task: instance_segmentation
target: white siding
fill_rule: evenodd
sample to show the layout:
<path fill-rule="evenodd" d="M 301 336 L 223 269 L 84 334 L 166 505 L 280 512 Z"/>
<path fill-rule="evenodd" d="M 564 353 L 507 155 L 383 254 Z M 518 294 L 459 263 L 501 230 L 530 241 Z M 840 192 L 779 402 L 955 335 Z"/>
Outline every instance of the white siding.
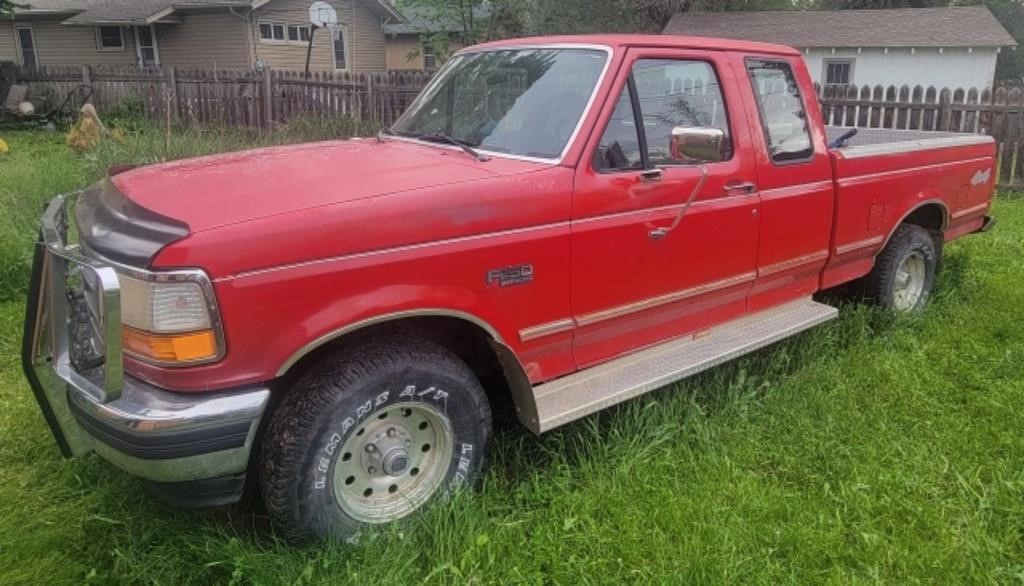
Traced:
<path fill-rule="evenodd" d="M 958 87 L 984 89 L 993 85 L 997 52 L 994 48 L 975 48 L 970 52 L 965 48 L 944 48 L 941 54 L 937 48 L 890 48 L 887 52 L 880 48 L 851 49 L 846 48 L 828 49 L 815 48 L 804 51 L 804 57 L 812 77 L 817 82 L 824 82 L 825 62 L 829 59 L 854 60 L 852 83 L 857 85 L 908 86 L 912 89 L 915 85 L 953 88 Z"/>

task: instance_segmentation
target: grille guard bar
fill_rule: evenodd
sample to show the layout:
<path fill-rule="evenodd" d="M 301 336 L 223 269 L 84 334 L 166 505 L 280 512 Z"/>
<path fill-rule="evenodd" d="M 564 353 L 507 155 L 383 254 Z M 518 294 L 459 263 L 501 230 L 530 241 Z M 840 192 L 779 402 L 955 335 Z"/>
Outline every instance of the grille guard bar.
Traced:
<path fill-rule="evenodd" d="M 81 254 L 79 246 L 67 243 L 67 205 L 77 194 L 56 196 L 48 203 L 43 214 L 41 229 L 34 251 L 32 272 L 26 311 L 22 352 L 22 366 L 38 402 L 63 454 L 68 457 L 89 451 L 92 445 L 76 423 L 68 405 L 66 389 L 69 384 L 87 394 L 98 403 L 106 403 L 120 398 L 124 385 L 123 356 L 120 333 L 120 287 L 116 272 L 110 266 Z M 69 304 L 66 297 L 68 269 L 73 266 L 91 272 L 94 278 L 103 348 L 102 378 L 90 377 L 77 372 L 71 360 L 71 341 L 69 337 Z"/>
<path fill-rule="evenodd" d="M 43 294 L 48 294 L 51 317 L 49 325 L 51 329 L 52 358 L 55 370 L 60 378 L 84 391 L 100 402 L 109 402 L 120 397 L 123 387 L 123 354 L 120 331 L 121 321 L 120 285 L 116 272 L 112 267 L 81 254 L 77 245 L 67 245 L 67 196 L 58 196 L 48 206 L 42 217 L 42 244 L 45 248 Z M 77 372 L 71 363 L 68 330 L 68 305 L 65 296 L 67 288 L 67 277 L 71 264 L 94 275 L 97 288 L 100 327 L 104 350 L 102 385 Z"/>

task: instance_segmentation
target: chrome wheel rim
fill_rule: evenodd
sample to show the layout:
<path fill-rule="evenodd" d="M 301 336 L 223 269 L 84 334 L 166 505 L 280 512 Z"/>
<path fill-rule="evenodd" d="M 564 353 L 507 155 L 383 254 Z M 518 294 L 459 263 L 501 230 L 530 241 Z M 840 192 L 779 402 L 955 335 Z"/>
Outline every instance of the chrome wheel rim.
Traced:
<path fill-rule="evenodd" d="M 923 296 L 926 276 L 926 261 L 924 255 L 917 250 L 907 255 L 897 269 L 894 280 L 893 297 L 894 308 L 900 311 L 908 312 L 916 308 Z"/>
<path fill-rule="evenodd" d="M 420 507 L 434 495 L 446 476 L 451 463 L 454 446 L 453 435 L 447 417 L 431 405 L 420 403 L 402 403 L 381 408 L 369 414 L 344 442 L 339 451 L 334 472 L 334 491 L 336 500 L 344 511 L 356 520 L 368 523 L 384 523 L 404 517 Z"/>

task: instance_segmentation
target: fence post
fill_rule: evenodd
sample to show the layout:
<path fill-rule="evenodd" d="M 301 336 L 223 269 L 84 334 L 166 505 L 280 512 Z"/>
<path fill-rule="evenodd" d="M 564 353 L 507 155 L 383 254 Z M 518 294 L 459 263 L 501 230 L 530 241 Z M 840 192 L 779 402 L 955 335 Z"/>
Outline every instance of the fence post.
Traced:
<path fill-rule="evenodd" d="M 1016 178 L 1018 161 L 1018 156 L 1020 149 L 1020 144 L 1015 142 L 1013 145 L 1013 151 L 1011 159 L 1008 184 L 1013 184 L 1016 182 Z"/>
<path fill-rule="evenodd" d="M 273 122 L 273 100 L 272 71 L 270 67 L 265 67 L 263 71 L 263 82 L 261 99 L 261 103 L 263 111 L 264 126 L 268 134 L 272 132 Z"/>
<path fill-rule="evenodd" d="M 177 84 L 176 67 L 172 65 L 167 68 L 167 85 L 166 90 L 168 93 L 167 100 L 168 116 L 176 122 L 179 114 L 178 91 Z"/>
<path fill-rule="evenodd" d="M 82 65 L 81 69 L 82 75 L 82 85 L 92 87 L 92 82 L 91 67 L 88 65 Z M 87 103 L 92 101 L 92 92 L 89 92 L 88 97 Z"/>
<path fill-rule="evenodd" d="M 363 74 L 366 81 L 367 95 L 367 105 L 366 120 L 371 121 L 374 119 L 375 112 L 374 103 L 374 92 L 373 75 L 367 72 Z"/>
<path fill-rule="evenodd" d="M 1003 167 L 1004 147 L 1004 143 L 1000 142 L 998 145 L 995 170 L 996 168 L 996 184 L 999 184 L 1002 176 Z"/>
<path fill-rule="evenodd" d="M 952 113 L 951 100 L 951 93 L 949 89 L 945 88 L 940 92 L 939 125 L 938 129 L 944 132 L 949 132 L 951 128 L 951 117 Z"/>

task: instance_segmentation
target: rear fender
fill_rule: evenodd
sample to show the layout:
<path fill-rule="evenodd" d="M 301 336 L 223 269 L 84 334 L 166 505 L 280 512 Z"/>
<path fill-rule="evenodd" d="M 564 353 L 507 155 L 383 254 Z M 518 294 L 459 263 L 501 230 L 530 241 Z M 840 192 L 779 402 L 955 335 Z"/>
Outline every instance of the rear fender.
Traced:
<path fill-rule="evenodd" d="M 884 250 L 898 228 L 917 212 L 929 206 L 937 206 L 941 209 L 942 217 L 941 226 L 937 229 L 940 233 L 944 232 L 948 228 L 950 215 L 948 207 L 944 201 L 935 195 L 937 194 L 923 192 L 914 199 L 915 203 L 900 216 L 898 220 L 891 226 L 876 255 Z"/>

